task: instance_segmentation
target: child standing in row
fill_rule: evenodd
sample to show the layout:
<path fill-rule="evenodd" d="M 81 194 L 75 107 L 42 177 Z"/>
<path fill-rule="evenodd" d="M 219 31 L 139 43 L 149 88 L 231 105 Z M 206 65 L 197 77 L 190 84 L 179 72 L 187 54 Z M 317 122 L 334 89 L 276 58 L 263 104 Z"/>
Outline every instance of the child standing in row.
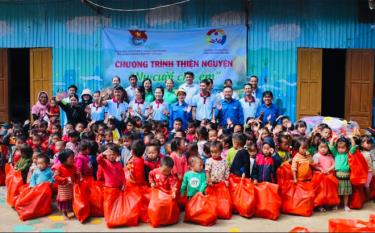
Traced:
<path fill-rule="evenodd" d="M 298 139 L 300 140 L 295 141 L 294 150 L 298 151 L 294 157 L 293 156 L 292 163 L 293 180 L 296 184 L 297 181 L 311 181 L 312 177 L 312 171 L 311 167 L 313 164 L 313 160 L 311 155 L 309 154 L 308 149 L 308 145 L 307 141 L 303 139 Z"/>
<path fill-rule="evenodd" d="M 223 160 L 221 156 L 223 149 L 223 144 L 218 141 L 214 141 L 210 143 L 210 149 L 211 157 L 207 159 L 205 166 L 206 176 L 207 180 L 207 184 L 210 186 L 217 183 L 222 182 L 226 182 L 224 183 L 228 186 L 229 185 L 228 181 L 229 177 L 229 167 L 225 160 L 224 159 Z"/>
<path fill-rule="evenodd" d="M 206 175 L 203 171 L 203 164 L 202 160 L 198 157 L 193 157 L 190 159 L 191 165 L 191 170 L 185 173 L 180 190 L 181 196 L 185 196 L 184 195 L 186 192 L 188 197 L 189 198 L 193 197 L 196 193 L 200 192 L 204 193 L 205 190 L 207 185 L 206 176 Z"/>
<path fill-rule="evenodd" d="M 160 167 L 153 170 L 149 173 L 149 182 L 151 187 L 154 188 L 159 189 L 165 192 L 170 192 L 172 193 L 172 197 L 175 198 L 176 197 L 177 187 L 177 178 L 172 174 L 172 170 L 174 166 L 174 164 L 173 160 L 169 157 L 162 157 Z"/>

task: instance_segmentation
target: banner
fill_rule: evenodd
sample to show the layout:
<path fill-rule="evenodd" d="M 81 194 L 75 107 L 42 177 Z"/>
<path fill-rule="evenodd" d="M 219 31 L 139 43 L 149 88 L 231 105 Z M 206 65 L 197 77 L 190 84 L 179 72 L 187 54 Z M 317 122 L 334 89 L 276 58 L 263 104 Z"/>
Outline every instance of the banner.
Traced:
<path fill-rule="evenodd" d="M 246 43 L 247 31 L 244 25 L 232 26 L 216 28 L 203 28 L 177 31 L 165 30 L 123 30 L 108 28 L 103 29 L 104 61 L 104 86 L 110 86 L 112 77 L 117 75 L 121 77 L 122 85 L 127 87 L 128 83 L 128 77 L 132 74 L 136 74 L 140 82 L 149 77 L 153 82 L 153 87 L 164 84 L 166 79 L 174 79 L 176 88 L 184 82 L 184 72 L 191 71 L 195 73 L 195 82 L 198 84 L 200 79 L 210 78 L 214 80 L 214 89 L 221 89 L 225 79 L 232 79 L 234 89 L 238 89 L 242 87 L 246 80 Z"/>

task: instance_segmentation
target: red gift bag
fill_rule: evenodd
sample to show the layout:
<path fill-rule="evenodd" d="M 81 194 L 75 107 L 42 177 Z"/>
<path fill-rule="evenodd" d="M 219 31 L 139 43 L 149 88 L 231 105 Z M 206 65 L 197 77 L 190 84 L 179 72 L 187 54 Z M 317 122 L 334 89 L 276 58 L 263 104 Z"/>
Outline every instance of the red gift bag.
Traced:
<path fill-rule="evenodd" d="M 216 209 L 218 217 L 218 218 L 223 219 L 230 219 L 232 216 L 232 206 L 233 206 L 230 193 L 228 188 L 223 181 L 219 183 L 211 185 L 213 186 L 208 186 L 206 189 L 206 193 L 209 197 L 213 198 L 216 204 Z"/>
<path fill-rule="evenodd" d="M 255 216 L 268 219 L 275 220 L 279 218 L 280 212 L 281 203 L 282 203 L 281 199 L 278 193 L 279 186 L 276 184 L 271 183 L 267 182 L 263 182 L 255 185 L 255 202 L 256 200 Z"/>
<path fill-rule="evenodd" d="M 181 193 L 179 191 L 176 193 L 176 197 L 177 203 L 178 205 L 181 210 L 184 210 L 186 205 L 188 201 L 188 197 L 186 195 L 182 196 L 181 197 Z M 178 190 L 182 189 L 181 188 L 181 183 L 183 182 L 179 181 L 178 180 L 177 189 Z"/>
<path fill-rule="evenodd" d="M 234 210 L 240 214 L 241 216 L 249 218 L 253 216 L 255 212 L 255 204 L 256 206 L 255 197 L 255 190 L 254 185 L 251 181 L 250 179 L 245 178 L 241 178 L 240 182 L 236 187 L 233 193 L 231 193 L 232 195 L 233 206 Z"/>
<path fill-rule="evenodd" d="M 148 215 L 150 222 L 150 224 L 154 227 L 165 225 L 170 225 L 178 223 L 180 214 L 179 208 L 175 199 L 173 199 L 171 194 L 162 191 L 158 189 L 152 189 L 151 194 L 150 200 L 148 208 Z"/>
<path fill-rule="evenodd" d="M 311 232 L 308 228 L 300 226 L 296 226 L 298 227 L 295 227 L 288 232 L 290 233 L 307 233 Z"/>
<path fill-rule="evenodd" d="M 207 196 L 205 196 L 201 193 L 199 192 L 190 199 L 187 204 L 185 210 L 185 214 L 184 221 L 187 222 L 191 222 L 199 224 L 199 225 L 208 226 L 214 225 L 216 222 L 217 217 L 216 210 L 216 204 L 212 199 Z"/>
<path fill-rule="evenodd" d="M 49 182 L 45 182 L 31 188 L 32 187 L 25 188 L 19 196 L 15 204 L 15 208 L 19 216 L 20 220 L 24 221 L 48 215 L 52 212 L 52 190 Z"/>
<path fill-rule="evenodd" d="M 82 223 L 89 218 L 90 214 L 90 205 L 88 196 L 89 196 L 87 191 L 85 192 L 87 186 L 86 185 L 77 183 L 73 185 L 73 204 L 72 202 L 73 211 L 77 219 Z"/>
<path fill-rule="evenodd" d="M 281 188 L 282 207 L 281 209 L 283 213 L 304 216 L 308 217 L 312 215 L 314 207 L 314 198 L 315 198 L 313 186 L 312 186 L 311 182 L 297 182 L 296 184 L 291 181 L 286 181 Z"/>
<path fill-rule="evenodd" d="M 364 186 L 353 186 L 352 194 L 349 199 L 349 208 L 354 209 L 361 209 L 366 201 L 366 195 L 364 190 Z"/>
<path fill-rule="evenodd" d="M 5 171 L 5 167 L 1 167 L 0 165 L 0 186 L 4 186 L 5 184 L 6 175 Z"/>
<path fill-rule="evenodd" d="M 368 222 L 356 219 L 329 219 L 329 232 L 375 232 L 375 224 L 371 222 L 371 218 L 369 223 Z"/>
<path fill-rule="evenodd" d="M 362 185 L 366 184 L 368 176 L 368 165 L 365 159 L 362 154 L 359 150 L 356 150 L 354 154 L 349 154 L 348 160 L 350 169 L 350 180 L 353 186 L 354 185 Z"/>
<path fill-rule="evenodd" d="M 329 206 L 334 206 L 339 205 L 340 201 L 338 193 L 338 181 L 336 177 L 332 174 L 324 174 L 319 172 L 315 172 L 313 176 L 312 181 L 313 186 L 315 195 L 314 204 L 315 207 L 320 206 L 328 205 Z"/>
<path fill-rule="evenodd" d="M 237 187 L 240 183 L 241 179 L 242 178 L 233 174 L 230 174 L 229 177 L 229 189 L 230 193 L 233 193 Z"/>
<path fill-rule="evenodd" d="M 134 226 L 138 225 L 138 222 L 140 213 L 141 199 L 141 195 L 138 189 L 133 187 L 126 187 L 124 192 L 117 188 L 112 188 L 104 187 L 104 216 L 106 223 L 109 228 L 125 226 Z"/>
<path fill-rule="evenodd" d="M 370 184 L 370 199 L 375 199 L 375 176 L 373 176 Z"/>
<path fill-rule="evenodd" d="M 90 211 L 90 215 L 94 217 L 103 217 L 104 215 L 103 202 L 104 202 L 103 191 L 104 193 L 103 186 L 103 182 L 98 181 L 93 181 L 91 184 L 90 188 L 89 186 L 89 199 Z"/>
<path fill-rule="evenodd" d="M 150 221 L 148 215 L 148 208 L 151 196 L 151 188 L 145 185 L 146 186 L 140 186 L 138 187 L 140 192 L 142 196 L 141 202 L 140 217 L 140 221 L 144 223 L 149 223 Z"/>
<path fill-rule="evenodd" d="M 286 181 L 290 181 L 293 180 L 293 176 L 291 166 L 292 165 L 288 162 L 284 162 L 278 169 L 277 167 L 276 173 L 277 181 L 280 186 Z"/>
<path fill-rule="evenodd" d="M 6 200 L 8 204 L 12 207 L 14 207 L 17 199 L 19 195 L 22 188 L 23 184 L 22 176 L 20 171 L 15 171 L 13 167 L 11 167 L 7 174 L 6 179 L 6 189 L 7 191 L 6 196 Z"/>

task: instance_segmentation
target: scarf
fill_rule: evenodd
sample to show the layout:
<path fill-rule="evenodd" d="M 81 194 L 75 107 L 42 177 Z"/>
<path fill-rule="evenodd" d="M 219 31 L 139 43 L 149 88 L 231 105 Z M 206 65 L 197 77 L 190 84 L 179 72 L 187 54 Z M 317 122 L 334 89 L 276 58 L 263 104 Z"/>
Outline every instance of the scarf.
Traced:
<path fill-rule="evenodd" d="M 244 97 L 245 102 L 249 103 L 249 107 L 251 104 L 251 103 L 255 102 L 255 100 L 254 96 L 250 95 L 251 97 L 250 98 L 247 96 Z"/>
<path fill-rule="evenodd" d="M 113 99 L 112 99 L 114 103 L 117 103 L 117 109 L 118 109 L 120 104 L 124 102 L 121 100 L 119 101 L 118 102 L 114 96 Z"/>
<path fill-rule="evenodd" d="M 145 100 L 141 99 L 141 100 L 134 99 L 136 100 L 134 100 L 136 104 L 141 105 L 139 104 L 144 104 Z"/>
<path fill-rule="evenodd" d="M 163 104 L 163 100 L 157 100 L 156 98 L 155 102 L 157 105 L 158 110 L 161 103 L 162 104 Z"/>
<path fill-rule="evenodd" d="M 43 105 L 39 100 L 40 96 L 43 94 L 47 95 L 47 99 L 48 98 L 48 94 L 46 92 L 42 91 L 38 94 L 38 100 L 36 104 L 32 107 L 32 109 L 31 113 L 38 116 L 40 120 L 41 119 L 44 118 L 45 114 L 46 116 L 48 102 L 47 100 L 47 104 Z"/>
<path fill-rule="evenodd" d="M 212 157 L 211 158 L 216 161 L 221 161 L 222 159 L 221 155 L 220 157 L 216 158 Z"/>
<path fill-rule="evenodd" d="M 97 105 L 97 103 L 95 102 L 92 103 L 93 105 L 96 109 L 97 112 L 98 110 L 98 108 L 102 106 Z"/>
<path fill-rule="evenodd" d="M 200 96 L 201 97 L 204 99 L 204 104 L 206 104 L 206 101 L 209 96 L 210 98 L 210 92 L 207 93 L 207 95 L 204 95 L 201 91 Z"/>

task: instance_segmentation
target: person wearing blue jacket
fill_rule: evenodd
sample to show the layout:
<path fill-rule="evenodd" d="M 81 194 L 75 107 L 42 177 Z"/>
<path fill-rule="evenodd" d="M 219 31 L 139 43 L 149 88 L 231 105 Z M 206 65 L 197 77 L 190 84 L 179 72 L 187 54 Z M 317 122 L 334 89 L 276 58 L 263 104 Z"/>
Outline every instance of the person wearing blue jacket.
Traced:
<path fill-rule="evenodd" d="M 229 86 L 225 86 L 223 90 L 224 95 L 224 99 L 219 101 L 221 102 L 217 106 L 215 114 L 218 119 L 219 117 L 219 125 L 225 127 L 228 125 L 243 125 L 244 123 L 244 117 L 243 110 L 241 104 L 238 100 L 232 98 L 233 92 L 233 88 Z"/>
<path fill-rule="evenodd" d="M 177 98 L 178 96 L 178 101 L 170 106 L 170 110 L 169 129 L 172 130 L 173 128 L 173 124 L 176 119 L 181 119 L 182 123 L 182 130 L 186 131 L 187 127 L 187 123 L 190 121 L 191 117 L 191 108 L 185 101 L 186 96 L 186 92 L 184 89 L 180 89 L 176 91 Z"/>
<path fill-rule="evenodd" d="M 263 103 L 260 107 L 259 106 L 256 114 L 256 118 L 260 118 L 262 120 L 262 124 L 265 125 L 268 123 L 270 123 L 273 125 L 275 125 L 277 118 L 280 116 L 279 109 L 276 105 L 272 103 L 273 97 L 273 93 L 270 91 L 266 91 L 264 92 L 263 93 Z"/>

